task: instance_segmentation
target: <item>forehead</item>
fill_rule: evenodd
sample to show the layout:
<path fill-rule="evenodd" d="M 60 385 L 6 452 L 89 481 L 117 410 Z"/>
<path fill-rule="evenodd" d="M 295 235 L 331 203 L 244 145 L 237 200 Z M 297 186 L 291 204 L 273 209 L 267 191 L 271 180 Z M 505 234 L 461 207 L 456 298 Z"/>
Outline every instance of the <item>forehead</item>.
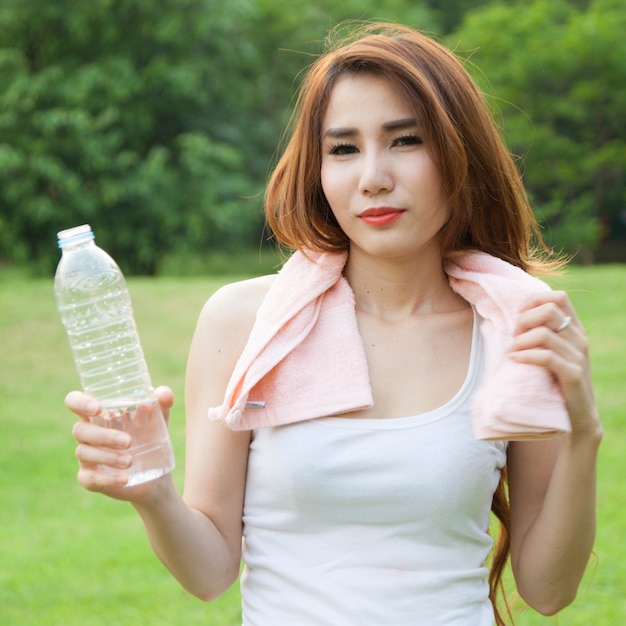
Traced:
<path fill-rule="evenodd" d="M 340 77 L 333 87 L 322 125 L 324 130 L 336 126 L 383 125 L 391 120 L 414 116 L 414 109 L 410 104 L 404 92 L 394 83 L 386 77 L 371 73 L 349 73 Z"/>

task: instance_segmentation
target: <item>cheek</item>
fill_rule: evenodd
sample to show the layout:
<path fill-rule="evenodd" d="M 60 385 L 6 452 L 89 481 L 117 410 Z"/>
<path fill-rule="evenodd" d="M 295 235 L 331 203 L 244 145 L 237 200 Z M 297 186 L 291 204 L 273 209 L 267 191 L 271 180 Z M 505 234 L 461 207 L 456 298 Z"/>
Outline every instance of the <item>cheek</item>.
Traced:
<path fill-rule="evenodd" d="M 321 186 L 327 201 L 333 210 L 334 211 L 336 202 L 338 200 L 341 188 L 340 182 L 340 178 L 335 168 L 322 165 L 321 172 Z"/>
<path fill-rule="evenodd" d="M 320 175 L 322 187 L 326 193 L 331 182 L 333 178 L 332 173 L 332 168 L 327 163 L 323 161 L 320 170 Z"/>
<path fill-rule="evenodd" d="M 436 165 L 430 159 L 426 164 L 423 171 L 423 177 L 424 185 L 429 191 L 432 203 L 447 213 L 448 207 L 447 197 L 444 191 L 442 179 Z"/>

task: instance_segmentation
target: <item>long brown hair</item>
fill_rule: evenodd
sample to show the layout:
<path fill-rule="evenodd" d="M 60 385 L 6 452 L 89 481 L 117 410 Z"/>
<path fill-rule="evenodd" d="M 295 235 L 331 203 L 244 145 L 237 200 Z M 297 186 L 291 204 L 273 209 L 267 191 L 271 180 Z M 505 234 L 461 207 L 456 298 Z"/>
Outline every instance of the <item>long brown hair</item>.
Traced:
<path fill-rule="evenodd" d="M 513 617 L 508 602 L 503 580 L 503 575 L 510 555 L 510 506 L 508 496 L 508 469 L 506 465 L 502 470 L 499 483 L 494 494 L 491 509 L 499 524 L 491 559 L 491 564 L 489 574 L 489 585 L 490 591 L 489 596 L 493 606 L 497 626 L 506 626 L 506 622 L 500 609 L 498 601 L 501 597 L 504 606 L 504 610 L 511 624 L 513 624 Z"/>
<path fill-rule="evenodd" d="M 478 249 L 508 261 L 529 271 L 545 269 L 559 265 L 558 259 L 550 259 L 514 160 L 506 148 L 483 95 L 460 61 L 452 52 L 426 35 L 407 27 L 382 23 L 361 23 L 334 45 L 330 36 L 328 50 L 310 66 L 303 80 L 290 126 L 289 139 L 268 183 L 265 200 L 266 219 L 279 243 L 291 249 L 308 248 L 319 251 L 348 251 L 349 241 L 334 217 L 323 192 L 320 179 L 322 124 L 332 90 L 338 78 L 346 73 L 366 72 L 384 76 L 402 90 L 421 125 L 425 142 L 438 167 L 451 212 L 441 234 L 442 254 L 465 249 Z"/>
<path fill-rule="evenodd" d="M 346 252 L 350 243 L 334 217 L 323 192 L 320 175 L 322 124 L 332 90 L 338 78 L 347 73 L 371 73 L 385 77 L 402 90 L 420 123 L 423 139 L 438 167 L 451 215 L 440 233 L 442 255 L 458 250 L 475 249 L 491 254 L 529 271 L 551 271 L 561 266 L 562 260 L 551 256 L 543 241 L 515 162 L 506 148 L 483 95 L 460 61 L 453 53 L 426 35 L 404 26 L 376 23 L 360 25 L 336 43 L 330 42 L 327 51 L 310 66 L 303 79 L 285 147 L 269 181 L 265 201 L 266 219 L 279 243 L 291 249 L 307 248 L 318 251 Z M 498 626 L 505 626 L 505 620 L 497 605 L 498 592 L 503 591 L 502 576 L 509 557 L 510 511 L 507 489 L 507 473 L 505 467 L 491 507 L 500 525 L 492 556 L 489 579 L 490 593 Z M 513 621 L 504 597 L 507 616 Z"/>

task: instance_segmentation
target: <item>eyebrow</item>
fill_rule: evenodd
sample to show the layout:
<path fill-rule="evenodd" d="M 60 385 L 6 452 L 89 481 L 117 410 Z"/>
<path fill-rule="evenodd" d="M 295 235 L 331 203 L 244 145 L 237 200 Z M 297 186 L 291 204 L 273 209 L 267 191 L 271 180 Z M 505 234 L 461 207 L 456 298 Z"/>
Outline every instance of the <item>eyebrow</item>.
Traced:
<path fill-rule="evenodd" d="M 417 120 L 414 118 L 401 118 L 403 119 L 394 120 L 384 123 L 382 127 L 386 131 L 395 131 L 410 128 L 417 126 Z M 334 138 L 340 138 L 353 136 L 359 133 L 356 128 L 348 127 L 338 127 L 336 128 L 330 128 L 324 132 L 323 138 L 329 137 Z"/>

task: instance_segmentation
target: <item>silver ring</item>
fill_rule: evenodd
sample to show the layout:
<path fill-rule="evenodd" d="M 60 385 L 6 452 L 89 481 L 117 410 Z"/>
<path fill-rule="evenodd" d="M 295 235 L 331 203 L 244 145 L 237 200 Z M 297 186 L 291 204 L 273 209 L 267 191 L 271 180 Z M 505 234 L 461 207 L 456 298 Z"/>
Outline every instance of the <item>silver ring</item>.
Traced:
<path fill-rule="evenodd" d="M 559 327 L 555 329 L 554 333 L 559 333 L 566 329 L 570 324 L 571 320 L 571 316 L 565 316 Z"/>

